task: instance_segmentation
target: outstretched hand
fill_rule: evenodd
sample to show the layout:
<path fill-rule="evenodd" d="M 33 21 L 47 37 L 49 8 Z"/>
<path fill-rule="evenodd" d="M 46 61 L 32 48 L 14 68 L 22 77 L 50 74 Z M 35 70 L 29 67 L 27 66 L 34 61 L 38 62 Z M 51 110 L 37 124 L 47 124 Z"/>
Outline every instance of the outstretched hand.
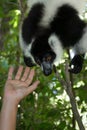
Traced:
<path fill-rule="evenodd" d="M 8 78 L 5 85 L 4 98 L 8 100 L 11 100 L 16 102 L 17 105 L 20 101 L 22 99 L 29 94 L 34 91 L 37 87 L 39 83 L 39 81 L 36 81 L 32 84 L 31 84 L 35 73 L 34 70 L 30 70 L 30 68 L 26 67 L 24 73 L 23 72 L 23 66 L 20 66 L 15 77 L 14 78 L 13 80 L 12 76 L 13 78 L 13 74 L 14 68 L 12 67 L 10 67 L 8 74 Z"/>

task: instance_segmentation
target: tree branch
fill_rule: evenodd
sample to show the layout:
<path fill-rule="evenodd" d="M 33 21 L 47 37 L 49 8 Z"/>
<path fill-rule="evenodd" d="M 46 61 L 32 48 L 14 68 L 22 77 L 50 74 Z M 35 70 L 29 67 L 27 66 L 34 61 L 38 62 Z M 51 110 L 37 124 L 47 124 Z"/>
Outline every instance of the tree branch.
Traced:
<path fill-rule="evenodd" d="M 19 9 L 21 12 L 21 20 L 25 19 L 24 18 L 25 12 L 25 5 L 23 1 L 24 0 L 18 0 Z"/>
<path fill-rule="evenodd" d="M 77 108 L 76 102 L 72 89 L 70 78 L 68 68 L 68 64 L 66 63 L 65 69 L 66 79 L 65 80 L 62 78 L 61 77 L 58 71 L 57 71 L 55 66 L 54 65 L 54 69 L 56 76 L 61 84 L 65 90 L 69 97 L 72 108 L 72 111 L 74 115 L 75 119 L 77 122 L 80 130 L 85 130 L 84 126 L 81 119 L 80 115 Z"/>

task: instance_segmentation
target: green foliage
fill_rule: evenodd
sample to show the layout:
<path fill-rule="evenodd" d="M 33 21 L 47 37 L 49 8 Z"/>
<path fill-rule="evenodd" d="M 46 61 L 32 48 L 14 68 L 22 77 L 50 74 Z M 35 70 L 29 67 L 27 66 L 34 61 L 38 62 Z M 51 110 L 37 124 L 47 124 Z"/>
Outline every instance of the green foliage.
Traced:
<path fill-rule="evenodd" d="M 69 100 L 69 99 L 63 88 L 56 77 L 54 73 L 48 77 L 45 77 L 41 71 L 40 68 L 36 67 L 35 69 L 36 71 L 36 75 L 35 79 L 39 79 L 41 83 L 40 84 L 36 91 L 34 92 L 23 100 L 22 100 L 18 109 L 17 120 L 17 130 L 78 130 L 78 128 L 74 127 L 73 115 L 71 110 L 71 106 Z M 5 82 L 7 78 L 7 75 L 9 66 L 16 66 L 16 69 L 20 64 L 24 64 L 19 44 L 19 40 L 18 36 L 19 34 L 20 16 L 21 12 L 20 14 L 19 6 L 17 2 L 17 0 L 0 0 L 0 109 L 1 107 L 3 94 L 3 90 Z M 87 66 L 87 60 L 85 60 L 83 71 L 80 74 L 72 76 L 73 88 L 80 113 L 82 116 L 83 120 L 85 115 L 87 118 Z M 64 69 L 65 65 L 66 54 L 64 59 L 63 59 L 61 64 L 57 68 L 60 73 L 60 77 L 64 78 L 66 77 Z M 86 123 L 84 122 L 85 127 L 87 127 L 87 120 Z"/>

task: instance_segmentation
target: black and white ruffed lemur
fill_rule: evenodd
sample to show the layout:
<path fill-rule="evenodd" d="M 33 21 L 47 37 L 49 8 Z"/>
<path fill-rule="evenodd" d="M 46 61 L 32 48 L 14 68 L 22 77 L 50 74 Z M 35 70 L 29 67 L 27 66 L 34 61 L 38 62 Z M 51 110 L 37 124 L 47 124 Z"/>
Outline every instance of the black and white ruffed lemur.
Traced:
<path fill-rule="evenodd" d="M 38 64 L 42 69 L 43 73 L 47 76 L 51 74 L 52 73 L 53 65 L 57 62 L 59 62 L 62 56 L 63 52 L 63 50 L 67 48 L 72 49 L 74 55 L 73 56 L 70 63 L 70 72 L 74 73 L 78 73 L 81 71 L 84 59 L 84 54 L 86 53 L 87 49 L 87 26 L 83 19 L 80 17 L 80 13 L 81 14 L 85 4 L 84 0 L 28 0 L 28 4 L 30 5 L 30 9 L 28 14 L 26 18 L 24 20 L 21 27 L 20 36 L 20 44 L 23 51 L 24 59 L 25 62 L 27 66 L 32 67 L 33 65 Z"/>

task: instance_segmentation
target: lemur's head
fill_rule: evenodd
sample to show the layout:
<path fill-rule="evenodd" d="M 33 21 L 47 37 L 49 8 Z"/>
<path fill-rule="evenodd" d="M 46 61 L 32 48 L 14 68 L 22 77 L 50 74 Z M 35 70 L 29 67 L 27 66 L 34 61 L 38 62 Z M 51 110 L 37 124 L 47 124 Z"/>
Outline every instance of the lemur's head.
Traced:
<path fill-rule="evenodd" d="M 47 76 L 51 74 L 52 72 L 53 67 L 53 63 L 56 57 L 56 55 L 53 51 L 48 42 L 48 36 L 40 36 L 38 37 L 34 40 L 32 42 L 28 50 L 27 49 L 27 53 L 29 53 L 28 57 L 25 52 L 24 60 L 26 65 L 30 67 L 36 65 L 34 64 L 39 64 L 37 65 L 41 66 L 43 73 Z"/>
<path fill-rule="evenodd" d="M 29 45 L 25 45 L 27 44 L 23 41 L 23 38 L 21 44 L 24 54 L 24 61 L 27 66 L 31 67 L 38 64 L 42 69 L 43 73 L 47 76 L 51 74 L 53 69 L 53 66 L 56 62 L 58 66 L 58 64 L 62 56 L 63 52 L 63 48 L 60 41 L 56 35 L 55 34 L 47 35 L 48 33 L 46 34 L 37 36 L 35 39 L 33 39 Z"/>
<path fill-rule="evenodd" d="M 22 31 L 22 33 L 20 33 L 20 44 L 24 54 L 24 61 L 27 66 L 31 67 L 38 64 L 42 69 L 43 73 L 47 76 L 51 74 L 53 69 L 53 65 L 55 62 L 59 62 L 61 58 L 61 53 L 62 55 L 63 49 L 61 43 L 57 36 L 55 34 L 51 34 L 53 33 L 48 29 L 40 29 L 39 31 L 35 31 L 40 33 L 35 34 L 32 39 L 32 40 L 29 41 L 29 37 L 28 34 L 26 39 L 26 30 L 25 32 L 25 36 Z"/>

